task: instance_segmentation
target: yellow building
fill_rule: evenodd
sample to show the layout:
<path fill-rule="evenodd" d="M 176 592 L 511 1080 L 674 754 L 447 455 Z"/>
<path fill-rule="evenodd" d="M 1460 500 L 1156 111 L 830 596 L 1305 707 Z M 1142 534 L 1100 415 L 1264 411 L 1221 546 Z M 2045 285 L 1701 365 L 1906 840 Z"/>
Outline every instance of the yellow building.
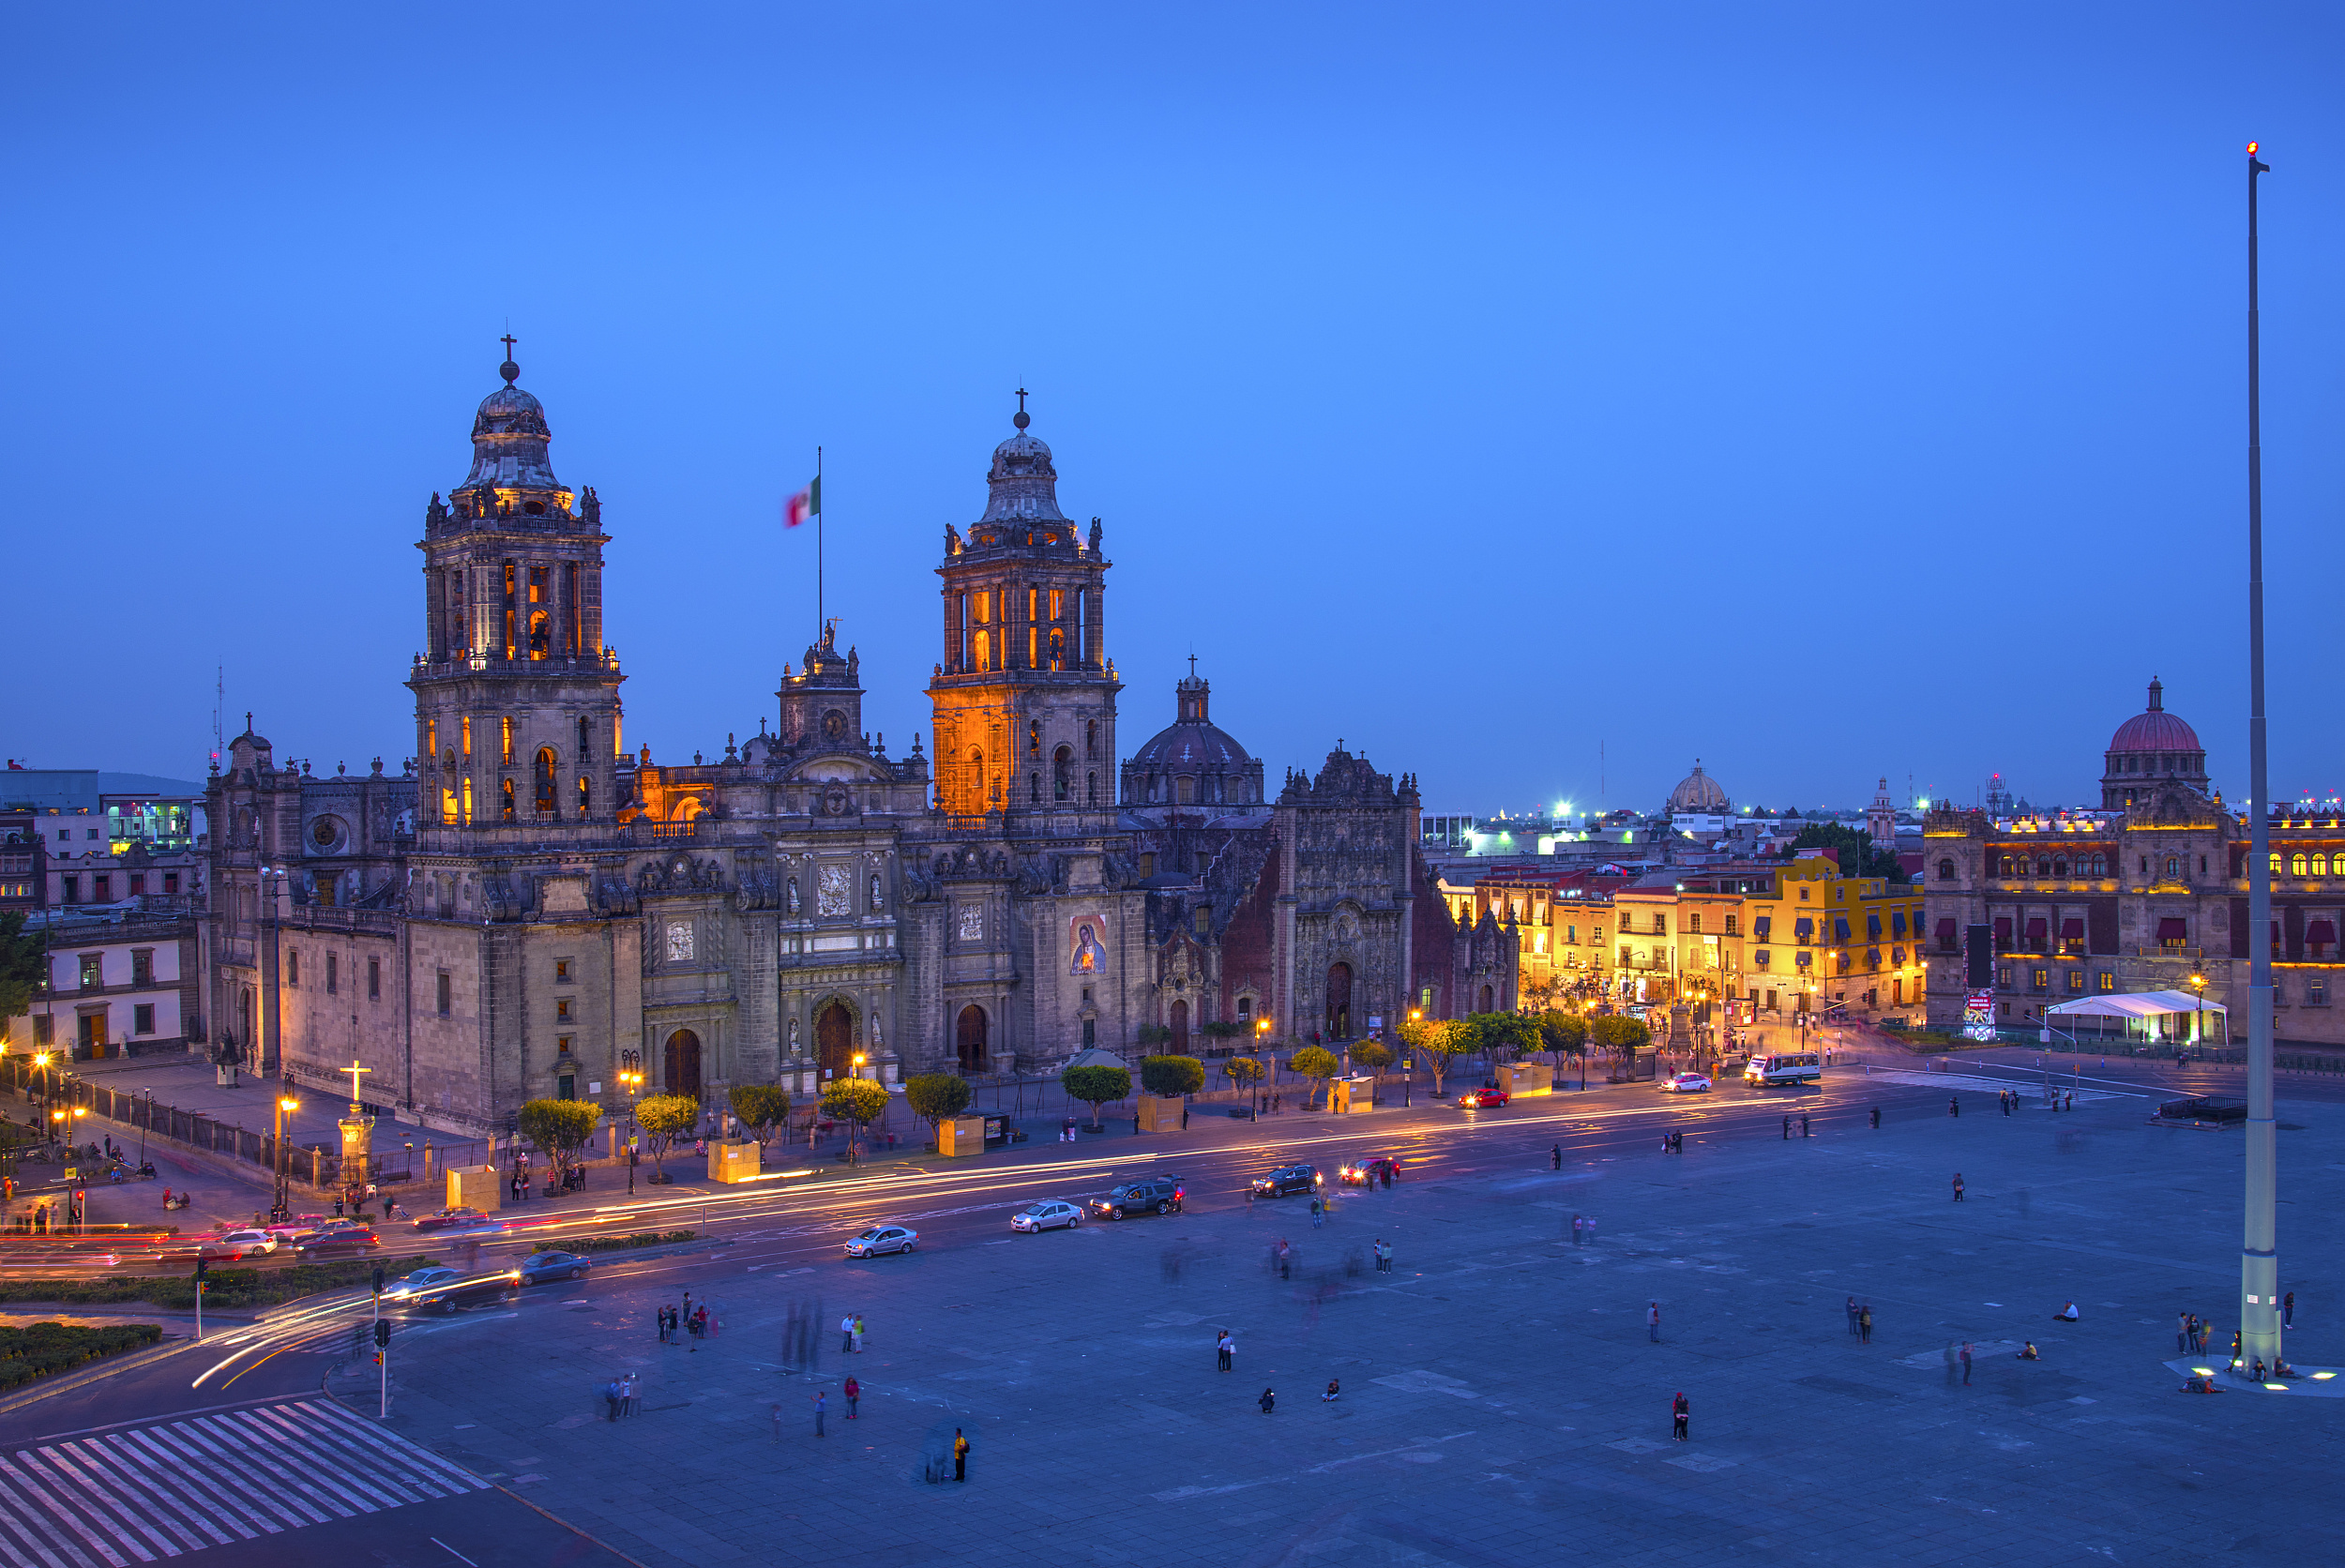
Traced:
<path fill-rule="evenodd" d="M 1885 879 L 1844 876 L 1832 856 L 1806 851 L 1777 872 L 1768 890 L 1741 897 L 1745 953 L 1739 990 L 1757 1009 L 1788 1012 L 1821 1009 L 1837 1003 L 1870 1011 L 1920 1006 L 1924 996 L 1924 960 L 1920 953 L 1923 889 L 1886 882 Z"/>

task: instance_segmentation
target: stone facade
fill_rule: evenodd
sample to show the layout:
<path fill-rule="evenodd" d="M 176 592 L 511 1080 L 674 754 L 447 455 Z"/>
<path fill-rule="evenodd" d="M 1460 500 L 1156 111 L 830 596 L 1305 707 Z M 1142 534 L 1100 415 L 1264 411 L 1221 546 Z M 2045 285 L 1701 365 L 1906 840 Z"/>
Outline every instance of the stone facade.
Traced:
<path fill-rule="evenodd" d="M 369 1098 L 433 1125 L 494 1132 L 529 1098 L 573 1096 L 624 1108 L 620 1071 L 640 1065 L 646 1093 L 689 1093 L 714 1107 L 731 1084 L 779 1082 L 805 1097 L 835 1077 L 1042 1070 L 1086 1045 L 1130 1050 L 1157 1028 L 1268 1018 L 1281 1036 L 1346 1038 L 1399 1017 L 1414 991 L 1441 1012 L 1483 989 L 1513 1005 L 1511 944 L 1456 927 L 1416 852 L 1416 791 L 1339 747 L 1316 779 L 1292 776 L 1277 803 L 1262 800 L 1261 767 L 1225 736 L 1202 786 L 1175 782 L 1176 748 L 1152 742 L 1162 803 L 1116 801 L 1116 670 L 1106 650 L 1103 526 L 1078 527 L 1059 511 L 1051 449 L 1019 427 L 992 454 L 985 514 L 966 531 L 944 530 L 944 641 L 930 686 L 933 753 L 894 757 L 864 728 L 858 655 L 829 624 L 781 682 L 773 730 L 681 764 L 625 750 L 618 656 L 603 641 L 602 507 L 552 475 L 545 414 L 510 360 L 474 421 L 472 473 L 427 511 L 423 537 L 425 646 L 411 669 L 418 764 L 401 776 L 322 779 L 287 766 L 248 724 L 208 788 L 213 837 L 203 972 L 221 1037 L 257 1068 L 325 1086 L 355 1059 L 370 1070 Z M 1203 723 L 1204 684 L 1191 680 L 1181 711 Z"/>

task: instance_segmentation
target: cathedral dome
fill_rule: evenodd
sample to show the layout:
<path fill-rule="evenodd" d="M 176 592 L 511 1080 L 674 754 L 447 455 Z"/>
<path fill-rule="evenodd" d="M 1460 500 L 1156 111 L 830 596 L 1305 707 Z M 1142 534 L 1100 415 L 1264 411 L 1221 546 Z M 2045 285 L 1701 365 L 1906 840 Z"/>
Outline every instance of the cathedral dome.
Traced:
<path fill-rule="evenodd" d="M 527 434 L 542 438 L 550 436 L 541 402 L 534 396 L 513 384 L 498 388 L 483 400 L 478 408 L 473 431 L 476 437 L 485 433 Z"/>
<path fill-rule="evenodd" d="M 989 503 L 979 523 L 1067 521 L 1055 500 L 1055 475 L 1051 450 L 1044 442 L 1026 433 L 1031 417 L 1024 411 L 1021 392 L 1020 412 L 1012 418 L 1018 432 L 995 447 L 988 476 Z"/>
<path fill-rule="evenodd" d="M 1732 807 L 1727 794 L 1715 779 L 1706 775 L 1697 758 L 1691 774 L 1678 784 L 1669 796 L 1668 808 L 1672 814 L 1717 814 L 1729 811 Z"/>
<path fill-rule="evenodd" d="M 2116 730 L 2107 749 L 2110 754 L 2149 752 L 2196 752 L 2202 749 L 2192 727 L 2176 716 L 2165 711 L 2162 705 L 2162 683 L 2155 679 L 2150 685 L 2147 710 L 2127 719 Z"/>
<path fill-rule="evenodd" d="M 1261 803 L 1261 766 L 1233 737 L 1208 720 L 1209 683 L 1192 674 L 1176 684 L 1176 721 L 1143 743 L 1124 765 L 1124 793 L 1127 806 L 1210 804 L 1250 805 Z"/>
<path fill-rule="evenodd" d="M 471 434 L 476 455 L 470 474 L 450 492 L 460 516 L 567 516 L 572 498 L 551 470 L 549 455 L 550 431 L 540 400 L 516 384 L 521 369 L 509 356 L 498 369 L 506 384 L 481 400 Z"/>

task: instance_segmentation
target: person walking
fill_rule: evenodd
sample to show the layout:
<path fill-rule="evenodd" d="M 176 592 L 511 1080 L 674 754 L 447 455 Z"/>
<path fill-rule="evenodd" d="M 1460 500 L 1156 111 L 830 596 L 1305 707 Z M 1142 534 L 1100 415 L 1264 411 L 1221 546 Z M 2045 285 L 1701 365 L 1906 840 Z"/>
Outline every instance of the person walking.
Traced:
<path fill-rule="evenodd" d="M 618 1379 L 614 1378 L 604 1385 L 603 1395 L 606 1400 L 608 1421 L 614 1424 L 619 1418 L 619 1409 L 621 1397 L 621 1384 Z"/>
<path fill-rule="evenodd" d="M 842 1335 L 841 1353 L 851 1353 L 855 1348 L 855 1319 L 853 1314 L 848 1314 L 840 1319 L 840 1328 Z"/>
<path fill-rule="evenodd" d="M 1310 1211 L 1311 1222 L 1314 1229 L 1322 1228 L 1323 1224 L 1324 1205 L 1321 1198 L 1314 1195 L 1310 1201 Z"/>
<path fill-rule="evenodd" d="M 1974 1354 L 1974 1348 L 1971 1342 L 1965 1341 L 1959 1355 L 1962 1370 L 1962 1381 L 1965 1386 L 1969 1386 L 1971 1382 Z"/>
<path fill-rule="evenodd" d="M 1869 1304 L 1866 1304 L 1860 1308 L 1859 1322 L 1862 1343 L 1869 1345 L 1873 1322 Z"/>
<path fill-rule="evenodd" d="M 1810 1119 L 1808 1115 L 1804 1114 L 1800 1117 L 1801 1136 L 1805 1138 L 1812 1136 L 1810 1129 Z"/>
<path fill-rule="evenodd" d="M 857 1419 L 860 1387 L 858 1381 L 851 1375 L 845 1380 L 842 1390 L 842 1395 L 846 1402 L 846 1418 L 850 1420 Z"/>
<path fill-rule="evenodd" d="M 1858 1333 L 1857 1315 L 1857 1303 L 1853 1295 L 1846 1299 L 1846 1308 L 1847 1331 L 1852 1337 Z"/>
<path fill-rule="evenodd" d="M 1782 1118 L 1781 1124 L 1781 1139 L 1788 1141 L 1791 1135 L 1791 1117 L 1787 1115 Z"/>
<path fill-rule="evenodd" d="M 1557 1143 L 1551 1148 L 1551 1169 L 1560 1170 L 1561 1165 L 1561 1153 L 1560 1143 Z"/>
<path fill-rule="evenodd" d="M 1881 1111 L 1877 1106 L 1870 1108 L 1868 1112 L 1869 1123 L 1872 1128 L 1877 1129 L 1881 1126 Z"/>
<path fill-rule="evenodd" d="M 863 1341 L 865 1333 L 864 1320 L 858 1312 L 853 1316 L 850 1338 L 852 1349 L 855 1353 L 861 1353 L 864 1349 Z"/>
<path fill-rule="evenodd" d="M 1647 1315 L 1647 1323 L 1650 1342 L 1659 1344 L 1658 1327 L 1659 1318 L 1657 1302 L 1649 1302 Z"/>
<path fill-rule="evenodd" d="M 819 1438 L 825 1437 L 826 1394 L 819 1391 L 812 1399 L 813 1406 L 815 1435 Z"/>
<path fill-rule="evenodd" d="M 965 1482 L 967 1478 L 967 1458 L 971 1446 L 961 1428 L 957 1427 L 953 1447 L 956 1482 Z"/>
<path fill-rule="evenodd" d="M 1674 1395 L 1672 1403 L 1672 1441 L 1688 1441 L 1689 1405 L 1685 1394 L 1681 1391 Z"/>
<path fill-rule="evenodd" d="M 1274 1412 L 1276 1398 L 1274 1391 L 1267 1386 L 1259 1397 L 1257 1403 L 1266 1417 Z"/>
<path fill-rule="evenodd" d="M 1225 1330 L 1218 1334 L 1216 1345 L 1217 1369 L 1221 1372 L 1233 1371 L 1233 1360 L 1234 1346 L 1233 1337 Z"/>
<path fill-rule="evenodd" d="M 1582 1244 L 1582 1217 L 1575 1213 L 1572 1218 L 1571 1226 L 1572 1244 L 1578 1246 Z"/>
<path fill-rule="evenodd" d="M 2188 1313 L 2178 1313 L 2177 1331 L 2177 1346 L 2178 1353 L 2188 1354 L 2193 1347 L 2192 1337 L 2191 1318 Z"/>
<path fill-rule="evenodd" d="M 2292 1328 L 2292 1317 L 2294 1299 L 2293 1290 L 2285 1293 L 2282 1304 L 2283 1328 Z"/>
<path fill-rule="evenodd" d="M 1953 1200 L 1957 1202 L 1964 1202 L 1965 1184 L 1962 1176 L 1959 1171 L 1954 1174 L 1952 1181 Z"/>

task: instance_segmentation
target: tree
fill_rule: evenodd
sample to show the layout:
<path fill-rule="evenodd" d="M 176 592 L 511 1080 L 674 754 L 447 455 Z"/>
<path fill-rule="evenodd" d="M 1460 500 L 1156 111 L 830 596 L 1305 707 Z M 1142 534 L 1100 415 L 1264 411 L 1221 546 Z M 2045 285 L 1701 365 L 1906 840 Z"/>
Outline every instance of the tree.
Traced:
<path fill-rule="evenodd" d="M 905 1080 L 905 1100 L 911 1110 L 930 1123 L 933 1139 L 942 1120 L 957 1116 L 971 1104 L 974 1092 L 967 1080 L 956 1074 L 935 1073 L 915 1076 Z"/>
<path fill-rule="evenodd" d="M 729 1105 L 735 1118 L 750 1130 L 762 1151 L 772 1140 L 777 1127 L 787 1120 L 792 1108 L 792 1097 L 779 1085 L 735 1085 L 729 1091 Z"/>
<path fill-rule="evenodd" d="M 697 1125 L 701 1115 L 701 1108 L 697 1099 L 683 1095 L 663 1094 L 649 1096 L 637 1103 L 634 1109 L 634 1119 L 648 1141 L 654 1155 L 657 1180 L 665 1182 L 663 1155 L 677 1138 Z"/>
<path fill-rule="evenodd" d="M 1231 1081 L 1234 1088 L 1248 1088 L 1261 1080 L 1264 1075 L 1264 1068 L 1261 1062 L 1251 1057 L 1232 1057 L 1222 1064 L 1221 1071 Z"/>
<path fill-rule="evenodd" d="M 538 1099 L 526 1102 L 517 1114 L 516 1130 L 553 1161 L 557 1179 L 565 1178 L 579 1151 L 591 1137 L 602 1113 L 600 1107 L 585 1100 Z"/>
<path fill-rule="evenodd" d="M 1149 1093 L 1161 1096 L 1185 1095 L 1201 1091 L 1205 1080 L 1204 1065 L 1197 1059 L 1184 1055 L 1157 1055 L 1143 1058 L 1141 1063 L 1141 1081 Z"/>
<path fill-rule="evenodd" d="M 1541 1048 L 1551 1052 L 1559 1069 L 1566 1055 L 1578 1056 L 1584 1050 L 1588 1033 L 1586 1020 L 1579 1016 L 1558 1012 L 1548 1012 L 1540 1015 L 1536 1021 L 1541 1039 Z"/>
<path fill-rule="evenodd" d="M 1069 1097 L 1091 1105 L 1094 1112 L 1094 1131 L 1098 1130 L 1100 1108 L 1104 1104 L 1125 1098 L 1131 1093 L 1132 1078 L 1128 1069 L 1095 1064 L 1068 1068 L 1062 1075 L 1062 1083 Z"/>
<path fill-rule="evenodd" d="M 1245 1026 L 1233 1020 L 1215 1020 L 1199 1025 L 1199 1032 L 1210 1038 L 1226 1041 L 1242 1035 L 1247 1032 Z"/>
<path fill-rule="evenodd" d="M 1459 1020 L 1423 1020 L 1404 1023 L 1399 1026 L 1400 1038 L 1415 1058 L 1421 1058 L 1433 1077 L 1436 1097 L 1445 1093 L 1444 1082 L 1453 1058 L 1471 1049 L 1472 1042 L 1463 1025 Z"/>
<path fill-rule="evenodd" d="M 1837 858 L 1843 877 L 1884 878 L 1891 885 L 1905 885 L 1907 878 L 1894 852 L 1877 848 L 1867 832 L 1837 823 L 1829 822 L 1806 825 L 1791 842 L 1790 852 L 1795 854 L 1799 850 L 1829 848 L 1838 852 Z"/>
<path fill-rule="evenodd" d="M 834 1081 L 825 1088 L 820 1104 L 824 1114 L 854 1123 L 858 1134 L 870 1123 L 884 1116 L 889 1102 L 889 1095 L 884 1085 L 867 1079 L 851 1078 Z"/>
<path fill-rule="evenodd" d="M 1307 1047 L 1294 1054 L 1288 1064 L 1290 1070 L 1312 1081 L 1312 1096 L 1316 1097 L 1326 1082 L 1341 1070 L 1341 1064 L 1336 1054 L 1319 1047 Z"/>
<path fill-rule="evenodd" d="M 1167 1026 L 1152 1023 L 1144 1023 L 1135 1028 L 1135 1041 L 1142 1047 L 1169 1042 L 1172 1037 L 1172 1031 Z"/>
<path fill-rule="evenodd" d="M 1378 1040 L 1365 1039 L 1352 1045 L 1350 1055 L 1354 1063 L 1367 1067 L 1373 1071 L 1380 1071 L 1390 1064 L 1395 1058 L 1392 1049 Z"/>
<path fill-rule="evenodd" d="M 1651 1030 L 1642 1020 L 1613 1015 L 1606 1015 L 1594 1019 L 1589 1030 L 1589 1040 L 1596 1048 L 1610 1052 L 1617 1059 L 1627 1060 L 1640 1048 L 1651 1044 Z"/>
<path fill-rule="evenodd" d="M 29 1012 L 32 999 L 45 975 L 45 938 L 24 932 L 25 913 L 21 911 L 0 912 L 0 1022 Z"/>
<path fill-rule="evenodd" d="M 1473 1016 L 1466 1021 L 1477 1047 L 1495 1061 L 1502 1056 L 1522 1054 L 1543 1048 L 1537 1025 L 1529 1018 L 1520 1013 L 1489 1013 Z"/>

